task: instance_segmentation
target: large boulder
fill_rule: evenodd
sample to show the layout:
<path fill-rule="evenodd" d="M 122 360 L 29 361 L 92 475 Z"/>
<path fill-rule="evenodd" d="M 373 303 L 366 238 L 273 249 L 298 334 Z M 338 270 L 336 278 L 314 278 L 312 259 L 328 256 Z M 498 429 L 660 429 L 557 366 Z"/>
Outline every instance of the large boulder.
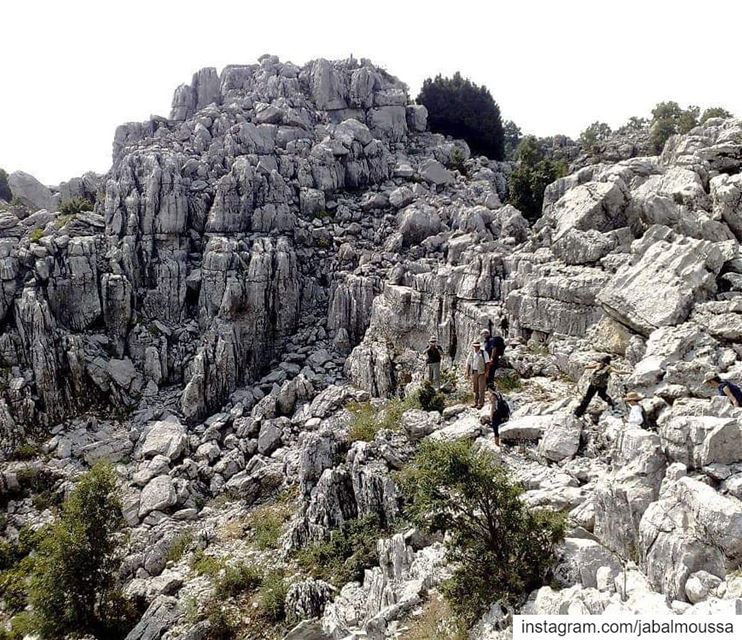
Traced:
<path fill-rule="evenodd" d="M 711 242 L 675 235 L 667 227 L 655 226 L 650 229 L 634 248 L 634 255 L 631 262 L 620 268 L 598 295 L 598 299 L 607 313 L 642 334 L 647 335 L 659 327 L 679 324 L 689 316 L 695 303 L 708 299 L 716 290 L 716 277 L 725 261 L 724 255 L 718 246 Z"/>
<path fill-rule="evenodd" d="M 709 486 L 689 477 L 683 477 L 665 486 L 660 499 L 649 506 L 641 519 L 639 542 L 646 574 L 654 588 L 675 599 L 686 600 L 686 582 L 691 574 L 702 570 L 722 578 L 728 570 L 737 568 L 742 560 L 742 502 L 736 498 L 723 496 Z"/>
<path fill-rule="evenodd" d="M 556 414 L 553 420 L 546 426 L 539 445 L 539 453 L 547 459 L 556 462 L 573 458 L 579 449 L 582 426 L 582 421 L 570 414 Z"/>
<path fill-rule="evenodd" d="M 152 424 L 146 432 L 142 446 L 141 453 L 144 457 L 153 457 L 159 455 L 165 456 L 171 460 L 175 460 L 181 456 L 187 443 L 187 439 L 185 429 L 175 418 L 165 421 L 159 421 Z"/>
<path fill-rule="evenodd" d="M 22 171 L 15 171 L 8 176 L 8 182 L 12 195 L 33 210 L 39 210 L 44 209 L 52 211 L 54 202 L 51 190 L 38 181 L 35 177 Z"/>

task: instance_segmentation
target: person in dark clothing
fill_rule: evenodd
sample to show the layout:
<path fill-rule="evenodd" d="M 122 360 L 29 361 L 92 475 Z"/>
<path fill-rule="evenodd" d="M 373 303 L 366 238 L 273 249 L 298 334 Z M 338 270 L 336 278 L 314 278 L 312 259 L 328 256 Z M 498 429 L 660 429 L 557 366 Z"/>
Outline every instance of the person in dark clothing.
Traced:
<path fill-rule="evenodd" d="M 590 379 L 588 387 L 583 398 L 574 412 L 575 417 L 582 417 L 594 396 L 597 395 L 613 409 L 615 405 L 614 400 L 608 395 L 607 388 L 611 373 L 629 373 L 617 370 L 611 366 L 611 356 L 605 355 L 598 361 L 587 366 L 586 370 L 593 369 Z"/>
<path fill-rule="evenodd" d="M 742 389 L 734 383 L 728 380 L 724 380 L 717 374 L 710 374 L 705 377 L 705 382 L 710 385 L 717 387 L 718 395 L 727 397 L 733 406 L 738 407 L 742 406 Z"/>
<path fill-rule="evenodd" d="M 500 358 L 504 353 L 505 345 L 503 338 L 499 336 L 492 337 L 488 329 L 481 330 L 481 341 L 484 349 L 487 353 L 490 359 L 489 365 L 487 370 L 486 384 L 491 387 L 494 383 L 494 379 L 496 371 L 499 366 Z"/>
<path fill-rule="evenodd" d="M 437 338 L 431 336 L 428 346 L 424 352 L 427 364 L 427 379 L 436 390 L 440 387 L 440 369 L 442 354 L 437 342 Z"/>
<path fill-rule="evenodd" d="M 491 386 L 489 390 L 490 402 L 490 414 L 482 419 L 482 423 L 488 423 L 492 428 L 494 432 L 496 446 L 500 447 L 500 438 L 499 427 L 510 419 L 510 408 L 504 396 Z"/>

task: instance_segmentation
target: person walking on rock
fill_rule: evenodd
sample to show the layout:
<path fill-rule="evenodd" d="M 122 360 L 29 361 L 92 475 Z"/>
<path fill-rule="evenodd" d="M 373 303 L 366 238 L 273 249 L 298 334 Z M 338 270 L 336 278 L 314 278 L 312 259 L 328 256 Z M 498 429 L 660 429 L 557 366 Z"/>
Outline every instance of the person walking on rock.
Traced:
<path fill-rule="evenodd" d="M 718 395 L 727 397 L 732 405 L 736 407 L 742 406 L 742 389 L 734 383 L 729 380 L 723 380 L 718 373 L 707 374 L 705 379 L 706 384 L 717 387 Z"/>
<path fill-rule="evenodd" d="M 586 370 L 593 370 L 590 379 L 588 387 L 583 398 L 574 412 L 575 417 L 581 417 L 585 412 L 593 397 L 597 395 L 613 409 L 615 405 L 614 401 L 609 395 L 607 391 L 607 387 L 611 373 L 629 373 L 617 370 L 611 366 L 611 355 L 605 355 L 598 361 L 587 366 Z"/>
<path fill-rule="evenodd" d="M 500 447 L 500 436 L 499 427 L 510 419 L 510 407 L 505 397 L 493 387 L 490 387 L 490 411 L 489 416 L 483 418 L 483 423 L 489 423 L 494 432 L 496 446 Z"/>
<path fill-rule="evenodd" d="M 427 379 L 436 390 L 440 388 L 440 370 L 442 354 L 436 337 L 431 337 L 429 341 L 428 346 L 424 352 L 427 363 Z"/>
<path fill-rule="evenodd" d="M 485 399 L 486 377 L 487 366 L 489 362 L 489 357 L 486 352 L 481 348 L 481 344 L 478 340 L 472 343 L 472 349 L 468 355 L 465 364 L 467 377 L 471 378 L 474 401 L 473 407 L 477 408 L 483 408 Z"/>

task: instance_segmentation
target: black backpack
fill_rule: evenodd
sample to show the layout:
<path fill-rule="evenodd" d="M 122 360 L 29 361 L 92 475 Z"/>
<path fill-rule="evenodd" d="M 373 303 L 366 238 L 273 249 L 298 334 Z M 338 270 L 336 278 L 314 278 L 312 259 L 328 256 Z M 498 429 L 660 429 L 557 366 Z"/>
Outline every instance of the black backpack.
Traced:
<path fill-rule="evenodd" d="M 505 422 L 509 420 L 511 414 L 511 410 L 509 404 L 501 393 L 498 391 L 496 395 L 497 399 L 497 410 L 496 415 L 500 420 L 501 422 Z"/>
<path fill-rule="evenodd" d="M 493 339 L 493 344 L 495 353 L 500 356 L 504 355 L 505 350 L 506 346 L 504 339 L 500 336 L 495 336 Z"/>

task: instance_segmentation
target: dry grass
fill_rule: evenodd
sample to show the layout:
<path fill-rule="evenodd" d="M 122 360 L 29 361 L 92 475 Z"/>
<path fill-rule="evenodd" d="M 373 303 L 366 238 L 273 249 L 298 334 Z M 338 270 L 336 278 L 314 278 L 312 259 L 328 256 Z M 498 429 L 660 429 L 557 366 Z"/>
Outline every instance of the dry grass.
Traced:
<path fill-rule="evenodd" d="M 435 594 L 426 604 L 421 614 L 410 620 L 408 629 L 402 635 L 400 640 L 466 640 L 467 635 L 454 620 L 450 607 L 442 596 Z"/>

